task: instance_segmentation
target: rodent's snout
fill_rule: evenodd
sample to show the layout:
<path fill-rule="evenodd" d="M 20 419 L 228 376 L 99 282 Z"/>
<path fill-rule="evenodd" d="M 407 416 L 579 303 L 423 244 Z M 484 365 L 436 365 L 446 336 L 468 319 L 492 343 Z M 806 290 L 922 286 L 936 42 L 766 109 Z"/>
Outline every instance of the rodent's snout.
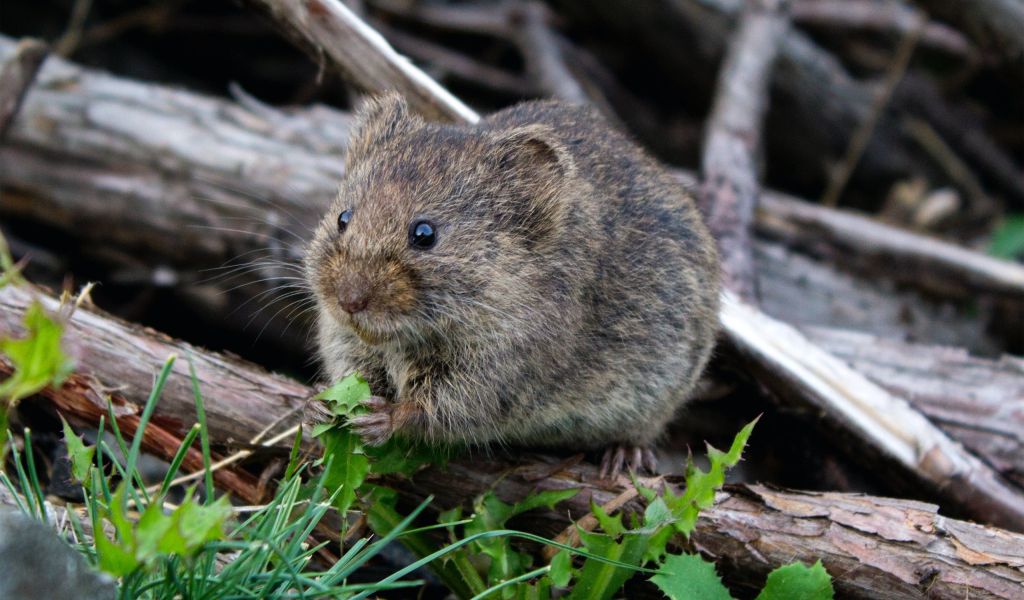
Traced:
<path fill-rule="evenodd" d="M 366 310 L 369 305 L 371 295 L 370 284 L 365 278 L 357 276 L 352 276 L 344 279 L 338 283 L 337 294 L 339 303 L 343 310 L 350 314 L 355 314 Z"/>

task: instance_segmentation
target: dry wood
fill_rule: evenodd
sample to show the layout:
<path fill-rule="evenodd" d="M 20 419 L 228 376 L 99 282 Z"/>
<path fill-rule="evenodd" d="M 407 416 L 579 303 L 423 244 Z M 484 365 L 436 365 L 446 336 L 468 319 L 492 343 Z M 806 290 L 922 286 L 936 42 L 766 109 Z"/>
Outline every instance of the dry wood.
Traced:
<path fill-rule="evenodd" d="M 549 8 L 539 2 L 531 1 L 517 8 L 518 14 L 514 15 L 514 20 L 519 22 L 519 26 L 516 30 L 519 46 L 525 58 L 528 70 L 532 72 L 534 79 L 547 95 L 577 104 L 585 104 L 590 102 L 589 96 L 569 69 L 563 56 L 558 37 L 549 25 L 551 17 Z"/>
<path fill-rule="evenodd" d="M 904 397 L 943 429 L 985 460 L 1008 479 L 1024 489 L 1024 359 L 1005 355 L 992 359 L 973 356 L 959 348 L 913 344 L 857 332 L 823 328 L 806 329 L 810 339 L 861 372 L 890 392 Z"/>
<path fill-rule="evenodd" d="M 1024 266 L 998 259 L 929 237 L 884 224 L 851 211 L 833 210 L 782 194 L 769 192 L 762 196 L 756 222 L 757 231 L 766 237 L 778 238 L 811 250 L 818 248 L 843 261 L 846 266 L 858 265 L 864 270 L 883 274 L 887 277 L 940 294 L 958 293 L 965 294 L 989 293 L 1024 301 Z"/>
<path fill-rule="evenodd" d="M 978 46 L 996 53 L 1015 69 L 1019 79 L 1021 66 L 1024 65 L 1024 4 L 1016 0 L 974 0 L 970 2 L 959 0 L 915 0 L 933 16 L 946 20 L 968 35 Z"/>
<path fill-rule="evenodd" d="M 140 414 L 157 373 L 170 355 L 177 356 L 153 424 L 175 436 L 183 437 L 195 422 L 195 405 L 190 374 L 190 362 L 193 366 L 206 407 L 217 406 L 217 416 L 207 421 L 211 439 L 228 448 L 243 445 L 258 433 L 269 428 L 285 429 L 298 422 L 310 389 L 292 380 L 269 373 L 252 364 L 233 357 L 207 352 L 140 326 L 115 319 L 83 306 L 75 311 L 65 327 L 65 347 L 74 359 L 79 376 L 50 399 L 56 401 L 62 392 L 83 397 L 93 405 L 94 414 L 81 407 L 79 417 L 97 422 L 100 415 L 106 413 L 105 395 L 113 395 L 119 416 Z M 38 298 L 45 309 L 57 313 L 60 305 L 54 298 L 11 286 L 0 289 L 0 337 L 15 337 L 23 334 L 22 315 L 31 302 Z"/>
<path fill-rule="evenodd" d="M 756 303 L 757 294 L 752 255 L 752 224 L 760 190 L 757 163 L 760 150 L 761 124 L 767 105 L 767 88 L 779 46 L 789 27 L 787 14 L 788 4 L 785 0 L 759 0 L 750 2 L 740 21 L 728 51 L 718 82 L 713 108 L 708 121 L 702 159 L 702 178 L 700 201 L 709 225 L 717 240 L 722 262 L 723 284 L 747 301 Z"/>
<path fill-rule="evenodd" d="M 851 494 L 780 491 L 763 486 L 731 486 L 719 495 L 717 505 L 702 514 L 692 545 L 717 561 L 729 580 L 739 585 L 759 586 L 770 569 L 797 559 L 808 563 L 821 559 L 834 578 L 838 593 L 850 598 L 963 598 L 1016 598 L 1024 585 L 1024 536 L 938 516 L 935 505 Z M 295 406 L 312 393 L 310 389 L 237 360 L 207 352 L 96 313 L 84 306 L 72 315 L 66 342 L 79 353 L 79 376 L 104 381 L 137 382 L 119 391 L 136 411 L 144 401 L 149 382 L 140 382 L 137 373 L 148 372 L 151 378 L 168 352 L 191 353 L 201 378 L 212 442 L 230 447 L 238 439 L 248 439 L 270 427 L 285 428 Z M 409 479 L 387 481 L 404 494 L 419 500 L 432 493 L 439 507 L 463 505 L 487 489 L 513 501 L 539 489 L 582 488 L 582 492 L 555 511 L 529 513 L 516 526 L 551 537 L 588 512 L 591 500 L 604 505 L 623 491 L 597 483 L 593 466 L 536 457 L 512 459 L 472 457 L 451 462 L 446 469 L 430 468 Z M 179 435 L 194 422 L 194 405 L 187 371 L 173 370 L 153 420 Z M 0 335 L 20 334 L 19 317 L 32 295 L 9 286 L 0 291 Z M 43 303 L 52 309 L 57 301 L 44 297 Z"/>
<path fill-rule="evenodd" d="M 266 11 L 305 47 L 313 47 L 314 57 L 322 61 L 325 56 L 359 87 L 370 93 L 394 89 L 402 92 L 416 110 L 430 117 L 450 120 L 474 122 L 479 118 L 477 114 L 394 50 L 380 34 L 371 28 L 339 0 L 251 0 L 251 2 Z"/>
<path fill-rule="evenodd" d="M 17 112 L 26 93 L 33 81 L 48 52 L 46 45 L 41 41 L 33 39 L 24 39 L 18 44 L 10 58 L 0 65 L 0 141 L 3 140 Z"/>
<path fill-rule="evenodd" d="M 209 247 L 224 244 L 220 236 L 196 236 L 192 244 L 182 244 L 180 237 L 188 230 L 182 228 L 180 221 L 166 222 L 167 212 L 182 210 L 162 194 L 161 178 L 173 170 L 176 160 L 196 161 L 198 155 L 216 159 L 213 170 L 209 166 L 189 172 L 186 182 L 198 186 L 205 182 L 204 195 L 212 195 L 221 202 L 200 203 L 189 188 L 175 200 L 181 201 L 193 211 L 190 218 L 197 219 L 196 224 L 205 224 L 196 208 L 200 206 L 218 206 L 217 210 L 239 209 L 238 203 L 226 201 L 238 199 L 238 194 L 227 196 L 232 185 L 223 185 L 225 176 L 233 170 L 244 174 L 259 186 L 267 186 L 279 191 L 283 185 L 280 179 L 273 188 L 275 177 L 288 181 L 290 163 L 280 151 L 280 138 L 308 141 L 309 129 L 299 129 L 300 119 L 296 119 L 289 128 L 255 139 L 252 134 L 239 126 L 239 122 L 252 123 L 254 115 L 236 108 L 230 114 L 235 121 L 226 123 L 211 120 L 217 109 L 224 106 L 213 101 L 189 96 L 173 95 L 169 90 L 155 100 L 169 103 L 161 110 L 166 126 L 141 128 L 139 121 L 145 113 L 139 106 L 144 91 L 149 102 L 153 90 L 107 77 L 89 77 L 65 64 L 55 65 L 55 70 L 63 69 L 64 77 L 78 78 L 78 88 L 90 83 L 96 86 L 114 83 L 134 89 L 126 106 L 112 100 L 93 105 L 78 98 L 78 128 L 68 127 L 23 132 L 19 127 L 15 131 L 22 143 L 22 151 L 2 150 L 4 160 L 0 162 L 4 178 L 24 177 L 32 171 L 32 160 L 40 157 L 30 149 L 61 141 L 62 136 L 81 141 L 85 147 L 101 143 L 85 124 L 103 123 L 118 136 L 114 145 L 103 149 L 108 160 L 122 160 L 128 164 L 137 164 L 135 157 L 143 140 L 155 135 L 159 141 L 155 146 L 154 164 L 143 165 L 139 172 L 122 168 L 117 173 L 128 173 L 128 181 L 100 179 L 99 183 L 108 186 L 105 193 L 97 194 L 91 204 L 97 212 L 93 215 L 96 231 L 109 235 L 115 230 L 119 233 L 144 230 L 137 225 L 111 228 L 108 210 L 111 202 L 123 202 L 124 216 L 139 210 L 125 185 L 143 184 L 143 189 L 153 190 L 150 199 L 152 206 L 143 211 L 144 218 L 159 221 L 148 227 L 158 227 L 169 237 L 167 244 L 181 252 L 193 252 L 204 243 Z M 755 355 L 771 368 L 784 368 L 783 373 L 793 376 L 782 380 L 792 387 L 787 389 L 786 397 L 822 398 L 816 386 L 824 385 L 833 392 L 823 397 L 843 396 L 844 390 L 854 389 L 870 390 L 869 394 L 881 398 L 890 397 L 851 370 L 841 370 L 843 377 L 852 379 L 813 380 L 794 370 L 804 368 L 811 371 L 828 356 L 819 352 L 817 357 L 785 355 L 785 360 L 773 360 L 764 352 L 770 348 L 757 335 L 759 325 L 767 316 L 729 309 L 731 313 L 722 313 L 726 329 L 739 343 L 740 347 L 753 346 L 756 350 Z M 331 196 L 334 187 L 323 167 L 312 168 L 325 163 L 332 164 L 336 173 L 339 166 L 331 157 L 307 148 L 304 154 L 310 158 L 294 164 L 303 167 L 298 182 L 305 186 L 304 192 L 319 188 L 321 203 Z M 930 451 L 936 440 L 942 440 L 938 447 L 955 455 L 946 457 L 958 468 L 976 467 L 978 462 L 967 455 L 955 454 L 958 447 L 933 428 L 918 431 L 924 435 L 917 447 Z M 222 139 L 240 138 L 248 143 L 234 152 L 208 155 L 209 143 Z M 195 127 L 176 128 L 195 117 L 188 113 L 187 106 L 192 106 L 207 119 L 198 137 L 186 137 L 185 132 L 196 133 Z M 65 189 L 63 201 L 68 205 L 80 203 L 88 186 L 79 186 L 80 180 Z M 32 181 L 38 186 L 54 178 L 53 171 L 44 170 L 37 161 Z M 891 449 L 904 465 L 917 464 L 915 460 L 900 449 Z M 991 483 L 996 480 L 983 467 L 979 481 Z M 40 205 L 27 202 L 23 210 L 41 211 Z M 271 161 L 269 170 L 255 168 L 262 161 Z M 269 128 L 269 124 L 258 119 L 253 128 Z M 235 235 L 252 241 L 252 234 L 244 232 Z M 37 90 L 34 94 L 58 94 L 53 90 Z M 209 180 L 217 181 L 218 176 L 222 185 L 211 186 Z M 980 513 L 989 518 L 999 518 L 998 514 Z M 287 198 L 297 205 L 296 193 Z M 31 111 L 35 105 L 30 99 L 27 108 Z M 933 470 L 931 474 L 937 476 L 945 471 Z M 75 111 L 68 107 L 64 110 L 74 116 Z M 744 337 L 750 337 L 750 344 L 743 343 Z M 238 182 L 237 174 L 228 181 Z M 990 486 L 993 493 L 1002 488 Z M 995 498 L 1001 505 L 1011 504 Z M 5 205 L 10 201 L 9 193 L 5 198 Z M 885 431 L 885 425 L 879 425 L 878 430 Z M 814 345 L 806 344 L 809 353 Z M 838 410 L 835 415 L 849 414 Z M 120 197 L 110 191 L 121 191 Z M 141 173 L 141 181 L 134 180 Z M 229 222 L 227 227 L 238 227 Z M 944 483 L 933 479 L 933 483 Z M 35 118 L 26 121 L 36 122 Z"/>
<path fill-rule="evenodd" d="M 875 0 L 795 0 L 791 8 L 791 16 L 795 24 L 842 29 L 853 29 L 906 35 L 918 27 L 919 17 L 914 9 L 901 2 L 879 2 Z M 975 50 L 967 39 L 958 31 L 942 23 L 929 21 L 925 26 L 921 35 L 921 45 L 937 49 L 963 57 L 973 57 Z"/>

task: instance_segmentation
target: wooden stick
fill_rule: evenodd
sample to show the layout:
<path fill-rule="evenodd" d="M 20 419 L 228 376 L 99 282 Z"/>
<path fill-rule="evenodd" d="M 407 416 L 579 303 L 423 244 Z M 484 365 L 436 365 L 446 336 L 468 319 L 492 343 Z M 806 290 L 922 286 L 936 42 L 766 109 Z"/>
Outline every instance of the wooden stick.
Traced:
<path fill-rule="evenodd" d="M 479 115 L 448 92 L 391 47 L 383 37 L 369 26 L 339 0 L 249 0 L 266 11 L 303 45 L 314 49 L 314 56 L 322 62 L 325 57 L 356 85 L 370 93 L 377 93 L 394 88 L 403 93 L 415 110 L 431 118 L 470 122 L 478 121 Z"/>
<path fill-rule="evenodd" d="M 722 262 L 723 284 L 749 302 L 756 302 L 756 279 L 753 268 L 751 236 L 753 219 L 759 191 L 756 163 L 760 147 L 761 123 L 767 104 L 767 92 L 771 71 L 782 40 L 788 30 L 787 4 L 786 0 L 757 0 L 748 4 L 732 41 L 720 76 L 704 143 L 700 202 L 707 216 L 708 224 L 717 239 Z"/>

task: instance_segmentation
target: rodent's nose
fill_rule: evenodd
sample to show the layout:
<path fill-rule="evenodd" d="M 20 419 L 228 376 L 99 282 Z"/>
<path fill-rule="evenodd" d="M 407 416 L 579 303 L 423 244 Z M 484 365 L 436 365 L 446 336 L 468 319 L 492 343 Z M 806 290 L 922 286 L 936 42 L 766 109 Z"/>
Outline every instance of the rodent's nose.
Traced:
<path fill-rule="evenodd" d="M 369 295 L 367 291 L 364 287 L 356 285 L 348 286 L 341 289 L 338 294 L 339 303 L 344 310 L 350 314 L 355 314 L 361 312 L 366 309 L 369 304 Z"/>

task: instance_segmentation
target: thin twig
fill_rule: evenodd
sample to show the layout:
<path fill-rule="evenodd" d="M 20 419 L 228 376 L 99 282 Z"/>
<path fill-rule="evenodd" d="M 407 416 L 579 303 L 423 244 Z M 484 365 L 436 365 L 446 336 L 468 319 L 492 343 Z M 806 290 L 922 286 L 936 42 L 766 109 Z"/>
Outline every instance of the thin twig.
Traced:
<path fill-rule="evenodd" d="M 719 78 L 714 104 L 707 128 L 702 160 L 701 203 L 708 215 L 708 224 L 719 243 L 725 287 L 735 291 L 747 301 L 756 302 L 756 281 L 753 268 L 751 233 L 759 188 L 756 156 L 759 149 L 762 117 L 766 109 L 771 70 L 783 39 L 789 27 L 785 0 L 756 0 L 748 5 L 732 41 Z"/>
<path fill-rule="evenodd" d="M 844 157 L 833 172 L 821 201 L 826 206 L 835 207 L 874 133 L 883 113 L 890 102 L 894 91 L 906 72 L 911 58 L 924 30 L 927 20 L 922 14 L 918 13 L 916 26 L 903 37 L 896 52 L 882 88 L 876 96 L 869 113 L 851 139 Z"/>

